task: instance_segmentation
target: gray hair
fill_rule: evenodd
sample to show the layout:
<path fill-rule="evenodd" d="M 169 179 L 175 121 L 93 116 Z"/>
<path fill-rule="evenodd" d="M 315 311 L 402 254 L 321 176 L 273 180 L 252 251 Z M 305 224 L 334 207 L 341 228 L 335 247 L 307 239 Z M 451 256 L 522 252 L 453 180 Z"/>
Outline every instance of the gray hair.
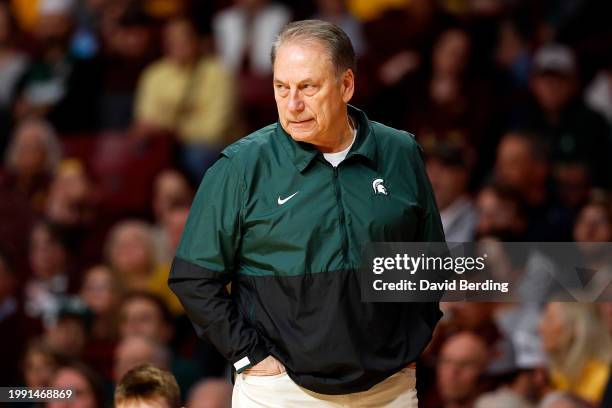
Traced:
<path fill-rule="evenodd" d="M 44 166 L 47 171 L 53 173 L 57 167 L 62 157 L 62 151 L 61 144 L 53 127 L 50 123 L 42 119 L 34 118 L 27 118 L 18 124 L 15 129 L 5 154 L 5 163 L 8 168 L 16 169 L 16 157 L 19 140 L 19 136 L 28 130 L 35 130 L 40 136 L 40 142 L 44 145 L 46 153 L 46 161 Z"/>
<path fill-rule="evenodd" d="M 348 36 L 341 28 L 334 24 L 319 20 L 304 20 L 292 22 L 286 25 L 277 36 L 272 46 L 271 53 L 272 66 L 274 64 L 277 52 L 281 45 L 290 41 L 317 42 L 324 46 L 328 51 L 330 55 L 332 64 L 336 67 L 337 74 L 343 73 L 345 70 L 350 69 L 354 72 L 356 71 L 356 61 L 355 52 Z"/>

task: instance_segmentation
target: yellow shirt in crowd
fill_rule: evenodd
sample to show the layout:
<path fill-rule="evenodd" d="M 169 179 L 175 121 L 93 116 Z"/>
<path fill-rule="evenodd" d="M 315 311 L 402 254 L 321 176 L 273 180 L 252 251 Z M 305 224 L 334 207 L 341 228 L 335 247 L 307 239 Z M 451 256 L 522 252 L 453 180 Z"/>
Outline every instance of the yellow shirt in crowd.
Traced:
<path fill-rule="evenodd" d="M 558 390 L 571 392 L 591 403 L 598 405 L 603 396 L 610 372 L 610 367 L 609 363 L 597 360 L 591 359 L 586 364 L 577 382 L 573 384 L 562 374 L 555 371 L 551 372 L 551 381 L 554 388 Z"/>
<path fill-rule="evenodd" d="M 138 121 L 175 131 L 183 142 L 190 144 L 220 144 L 227 135 L 234 118 L 235 97 L 233 79 L 216 58 L 211 57 L 201 59 L 195 68 L 180 66 L 169 60 L 163 59 L 147 67 L 143 73 L 139 82 L 136 98 L 135 115 Z"/>

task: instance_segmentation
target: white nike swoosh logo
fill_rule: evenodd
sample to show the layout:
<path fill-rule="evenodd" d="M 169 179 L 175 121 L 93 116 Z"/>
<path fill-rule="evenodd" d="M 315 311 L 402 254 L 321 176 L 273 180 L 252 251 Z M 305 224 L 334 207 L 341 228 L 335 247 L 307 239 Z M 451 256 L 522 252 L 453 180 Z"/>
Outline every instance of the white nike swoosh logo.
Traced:
<path fill-rule="evenodd" d="M 299 191 L 296 191 L 296 192 L 289 196 L 283 199 L 281 199 L 280 195 L 278 198 L 278 204 L 281 205 L 282 205 L 288 201 L 296 195 Z"/>

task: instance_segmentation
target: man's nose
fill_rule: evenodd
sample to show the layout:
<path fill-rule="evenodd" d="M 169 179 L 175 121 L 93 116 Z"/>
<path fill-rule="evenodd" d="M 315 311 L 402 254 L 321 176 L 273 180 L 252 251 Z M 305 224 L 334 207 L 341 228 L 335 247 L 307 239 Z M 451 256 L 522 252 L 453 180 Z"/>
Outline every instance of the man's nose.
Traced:
<path fill-rule="evenodd" d="M 296 89 L 297 90 L 292 90 L 290 93 L 289 99 L 288 108 L 291 112 L 300 112 L 304 110 L 304 104 L 300 91 Z"/>

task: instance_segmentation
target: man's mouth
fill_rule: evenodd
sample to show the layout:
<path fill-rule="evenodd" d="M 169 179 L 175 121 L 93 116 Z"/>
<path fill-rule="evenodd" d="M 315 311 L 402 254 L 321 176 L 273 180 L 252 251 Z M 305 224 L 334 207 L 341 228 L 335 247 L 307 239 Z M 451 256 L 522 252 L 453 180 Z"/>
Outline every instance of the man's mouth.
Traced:
<path fill-rule="evenodd" d="M 314 120 L 312 118 L 310 119 L 303 120 L 297 121 L 290 121 L 288 122 L 292 125 L 300 125 L 309 123 Z"/>

